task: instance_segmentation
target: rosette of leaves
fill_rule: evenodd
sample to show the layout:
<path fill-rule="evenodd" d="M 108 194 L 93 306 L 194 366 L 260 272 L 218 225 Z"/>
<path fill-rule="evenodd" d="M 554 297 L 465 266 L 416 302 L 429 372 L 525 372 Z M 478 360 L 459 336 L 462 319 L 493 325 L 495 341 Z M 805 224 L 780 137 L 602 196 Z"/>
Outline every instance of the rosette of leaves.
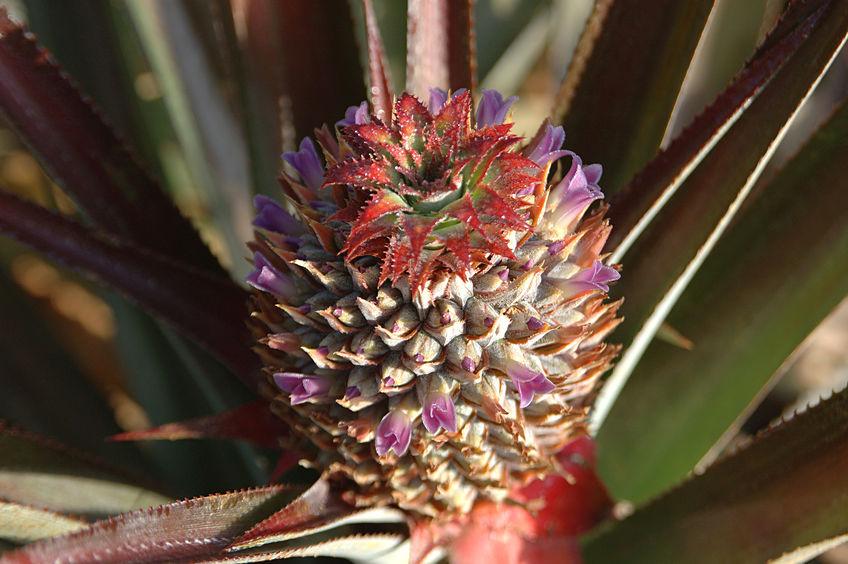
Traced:
<path fill-rule="evenodd" d="M 0 191 L 0 230 L 59 263 L 114 289 L 157 319 L 173 359 L 196 371 L 181 394 L 213 398 L 221 412 L 112 437 L 125 441 L 219 438 L 249 440 L 276 460 L 275 471 L 245 471 L 226 484 L 245 489 L 174 500 L 188 488 L 141 478 L 81 451 L 12 425 L 0 426 L 0 561 L 259 561 L 307 556 L 338 556 L 367 561 L 425 561 L 445 554 L 454 562 L 805 561 L 845 539 L 847 398 L 842 391 L 763 433 L 694 476 L 686 476 L 723 438 L 785 360 L 848 291 L 848 193 L 840 168 L 848 150 L 848 110 L 843 102 L 788 162 L 764 175 L 777 145 L 842 48 L 848 33 L 848 1 L 789 1 L 731 84 L 666 146 L 661 143 L 713 3 L 601 1 L 592 10 L 550 116 L 528 140 L 514 133 L 509 118 L 515 100 L 478 86 L 473 3 L 412 0 L 407 5 L 406 84 L 396 91 L 373 6 L 310 1 L 248 2 L 89 4 L 78 19 L 90 40 L 115 29 L 137 33 L 157 76 L 189 167 L 220 211 L 218 239 L 245 257 L 237 221 L 254 221 L 249 291 L 219 263 L 188 219 L 35 38 L 4 14 L 0 18 L 0 107 L 5 118 L 76 207 L 69 215 Z M 56 53 L 69 61 L 114 121 L 134 131 L 121 109 L 132 106 L 109 80 L 71 55 L 89 48 L 55 35 Z M 77 411 L 103 436 L 117 434 L 114 422 L 97 423 L 95 400 L 48 370 L 36 399 L 59 393 L 55 409 L 32 408 L 43 417 Z M 124 42 L 120 53 L 93 49 L 125 71 L 138 64 L 137 43 Z M 46 351 L 51 343 L 26 312 L 19 330 Z M 694 342 L 690 351 L 653 339 L 671 326 Z M 272 160 L 293 133 L 302 142 L 277 165 Z M 61 6 L 31 2 L 31 15 L 60 13 Z M 193 474 L 216 471 L 201 458 L 188 461 Z M 613 510 L 613 499 L 634 505 L 628 515 Z M 255 188 L 255 217 L 243 210 Z M 145 452 L 130 454 L 146 470 Z"/>

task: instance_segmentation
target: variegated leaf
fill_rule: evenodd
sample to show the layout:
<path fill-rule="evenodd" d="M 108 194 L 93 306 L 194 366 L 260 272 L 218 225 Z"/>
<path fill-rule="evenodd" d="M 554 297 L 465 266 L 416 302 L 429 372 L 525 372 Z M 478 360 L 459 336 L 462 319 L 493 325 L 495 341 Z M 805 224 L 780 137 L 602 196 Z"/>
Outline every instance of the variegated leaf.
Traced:
<path fill-rule="evenodd" d="M 189 559 L 194 561 L 219 555 L 224 547 L 251 525 L 277 510 L 291 497 L 291 490 L 284 486 L 269 486 L 262 488 L 239 491 L 179 501 L 157 507 L 142 509 L 97 522 L 82 531 L 34 543 L 4 555 L 2 561 L 9 564 L 61 560 L 87 562 L 156 562 Z"/>
<path fill-rule="evenodd" d="M 93 515 L 107 515 L 166 502 L 168 498 L 102 462 L 82 454 L 42 437 L 0 425 L 0 498 L 13 502 L 56 511 Z"/>
<path fill-rule="evenodd" d="M 602 0 L 597 2 L 584 31 L 559 94 L 554 115 L 557 122 L 565 125 L 571 148 L 591 161 L 604 163 L 605 193 L 614 194 L 657 152 L 690 61 L 714 3 L 710 0 L 687 1 L 665 0 L 646 2 L 635 0 Z"/>
<path fill-rule="evenodd" d="M 843 391 L 792 419 L 768 430 L 748 446 L 716 463 L 704 472 L 642 507 L 620 522 L 609 523 L 585 541 L 583 555 L 587 564 L 614 562 L 628 563 L 685 562 L 692 564 L 722 562 L 762 562 L 783 558 L 782 562 L 800 562 L 802 557 L 813 557 L 848 533 L 848 392 Z"/>
<path fill-rule="evenodd" d="M 810 95 L 844 43 L 848 32 L 848 2 L 838 0 L 826 4 L 808 24 L 808 38 L 753 101 L 750 106 L 686 181 L 679 191 L 637 241 L 624 259 L 624 276 L 615 291 L 628 297 L 621 311 L 625 319 L 616 336 L 629 345 L 602 389 L 592 415 L 592 430 L 597 432 L 635 366 L 667 315 L 739 210 L 803 103 Z"/>
<path fill-rule="evenodd" d="M 651 497 L 686 474 L 722 436 L 734 430 L 728 429 L 740 413 L 748 413 L 774 374 L 821 320 L 848 295 L 848 192 L 844 178 L 844 163 L 848 158 L 848 103 L 844 105 L 794 159 L 788 162 L 778 176 L 755 190 L 756 199 L 744 211 L 704 265 L 669 317 L 672 324 L 694 342 L 689 351 L 654 342 L 648 349 L 599 434 L 600 468 L 609 486 L 618 497 L 639 502 Z"/>
<path fill-rule="evenodd" d="M 85 520 L 44 509 L 0 499 L 0 538 L 17 543 L 24 543 L 75 532 L 85 528 L 89 525 Z"/>

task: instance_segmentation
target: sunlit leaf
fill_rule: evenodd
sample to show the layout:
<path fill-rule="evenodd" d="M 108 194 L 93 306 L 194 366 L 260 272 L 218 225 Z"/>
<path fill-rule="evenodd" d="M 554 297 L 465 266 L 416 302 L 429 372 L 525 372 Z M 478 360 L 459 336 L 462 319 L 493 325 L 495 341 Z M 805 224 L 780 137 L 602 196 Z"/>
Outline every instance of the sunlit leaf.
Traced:
<path fill-rule="evenodd" d="M 322 479 L 313 484 L 309 489 L 291 503 L 252 528 L 230 545 L 229 550 L 241 550 L 309 535 L 338 526 L 356 523 L 404 522 L 404 515 L 398 511 L 386 508 L 358 509 L 342 501 L 337 490 L 332 487 L 330 483 Z"/>
<path fill-rule="evenodd" d="M 793 350 L 848 293 L 848 201 L 842 164 L 848 159 L 848 104 L 844 106 L 772 182 L 758 189 L 758 195 L 718 245 L 670 315 L 670 322 L 695 342 L 690 352 L 655 342 L 648 349 L 598 435 L 601 471 L 616 496 L 636 501 L 646 500 L 687 473 L 756 397 Z"/>
<path fill-rule="evenodd" d="M 666 316 L 738 211 L 805 100 L 816 86 L 844 43 L 848 29 L 848 4 L 834 2 L 821 9 L 816 24 L 809 31 L 809 37 L 751 104 L 747 110 L 697 168 L 634 245 L 623 260 L 624 273 L 616 291 L 628 297 L 621 311 L 625 320 L 616 333 L 628 346 L 600 393 L 592 417 L 593 431 L 599 428 L 642 354 Z"/>
<path fill-rule="evenodd" d="M 162 257 L 144 252 L 98 235 L 67 219 L 10 195 L 0 192 L 0 230 L 76 269 L 111 286 L 174 326 L 203 346 L 253 387 L 258 361 L 249 348 L 250 338 L 244 325 L 245 313 L 245 293 L 231 282 L 189 269 Z"/>
<path fill-rule="evenodd" d="M 88 218 L 105 231 L 119 235 L 173 258 L 216 274 L 222 273 L 220 267 L 192 226 L 179 212 L 152 177 L 140 165 L 89 103 L 60 71 L 48 56 L 23 29 L 9 19 L 3 9 L 0 13 L 0 111 L 39 157 L 53 179 L 72 196 Z"/>
<path fill-rule="evenodd" d="M 189 559 L 196 560 L 217 554 L 235 537 L 251 525 L 279 508 L 290 496 L 290 490 L 284 486 L 269 486 L 262 488 L 226 493 L 179 501 L 156 507 L 142 509 L 93 523 L 90 527 L 77 533 L 33 543 L 17 551 L 5 554 L 3 560 L 11 563 L 56 560 L 112 562 L 156 562 Z"/>
<path fill-rule="evenodd" d="M 604 163 L 604 192 L 614 194 L 657 152 L 689 64 L 714 2 L 710 0 L 682 2 L 671 0 L 644 2 L 629 0 L 603 0 L 596 3 L 558 96 L 554 118 L 566 126 L 569 147 L 590 161 Z"/>
<path fill-rule="evenodd" d="M 371 104 L 375 115 L 387 123 L 392 113 L 393 96 L 393 90 L 388 73 L 388 66 L 386 61 L 379 28 L 371 0 L 362 0 L 365 17 L 366 33 L 367 37 L 369 89 Z"/>
<path fill-rule="evenodd" d="M 293 546 L 286 546 L 279 548 L 263 547 L 226 557 L 215 558 L 200 561 L 204 563 L 238 563 L 259 562 L 282 559 L 305 557 L 326 557 L 345 558 L 373 564 L 403 562 L 405 558 L 405 535 L 397 533 L 366 533 L 335 538 L 328 540 L 306 540 Z"/>
<path fill-rule="evenodd" d="M 250 237 L 252 213 L 250 198 L 252 192 L 248 154 L 244 133 L 215 71 L 211 54 L 204 47 L 198 27 L 198 18 L 193 19 L 186 2 L 153 1 L 126 4 L 135 23 L 143 45 L 161 86 L 166 104 L 177 136 L 186 155 L 191 175 L 204 197 L 208 199 L 216 227 L 223 234 L 232 267 L 238 274 L 244 274 L 247 267 L 240 259 L 243 255 L 243 242 Z"/>
<path fill-rule="evenodd" d="M 137 483 L 131 478 L 95 459 L 84 455 L 40 436 L 0 426 L 0 498 L 14 502 L 57 511 L 90 515 L 104 515 L 118 513 L 155 504 L 165 503 L 168 498 Z"/>
<path fill-rule="evenodd" d="M 64 515 L 59 513 L 22 504 L 0 500 L 0 538 L 15 542 L 24 543 L 78 531 L 88 526 L 87 522 L 79 518 Z"/>
<path fill-rule="evenodd" d="M 448 88 L 455 90 L 462 88 L 473 88 L 476 84 L 476 53 L 472 18 L 473 4 L 470 0 L 411 0 L 408 5 L 407 70 L 407 82 L 406 91 L 412 93 L 425 101 L 430 87 Z"/>
<path fill-rule="evenodd" d="M 751 445 L 713 465 L 702 475 L 693 478 L 659 498 L 636 510 L 630 517 L 604 527 L 584 543 L 584 558 L 588 564 L 595 562 L 685 562 L 690 563 L 739 562 L 764 562 L 818 542 L 819 551 L 827 547 L 826 541 L 845 535 L 848 521 L 848 393 L 843 391 L 815 407 L 768 431 Z M 807 550 L 807 557 L 814 557 L 818 552 Z"/>

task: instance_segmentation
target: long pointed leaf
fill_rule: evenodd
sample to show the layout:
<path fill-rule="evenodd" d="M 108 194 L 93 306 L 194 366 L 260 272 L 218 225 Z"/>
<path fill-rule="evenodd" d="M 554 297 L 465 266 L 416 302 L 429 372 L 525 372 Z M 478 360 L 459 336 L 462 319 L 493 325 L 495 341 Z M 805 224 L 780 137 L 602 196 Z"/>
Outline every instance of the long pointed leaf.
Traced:
<path fill-rule="evenodd" d="M 385 56 L 377 20 L 371 0 L 362 0 L 364 12 L 368 53 L 369 79 L 369 88 L 371 104 L 377 117 L 385 121 L 389 121 L 392 114 L 393 91 L 388 73 L 388 67 Z"/>
<path fill-rule="evenodd" d="M 170 423 L 146 430 L 127 432 L 112 436 L 110 440 L 121 441 L 173 440 L 198 439 L 237 439 L 249 441 L 268 448 L 279 448 L 278 439 L 286 435 L 289 430 L 282 421 L 271 413 L 267 402 L 260 400 L 222 413 L 181 422 Z"/>
<path fill-rule="evenodd" d="M 99 461 L 37 435 L 5 427 L 0 424 L 0 498 L 14 502 L 53 510 L 78 514 L 103 515 L 118 513 L 167 501 L 166 497 L 138 483 L 131 478 Z"/>
<path fill-rule="evenodd" d="M 78 531 L 88 526 L 87 522 L 82 519 L 65 515 L 52 511 L 38 508 L 23 504 L 0 500 L 0 538 L 20 543 L 24 543 Z"/>
<path fill-rule="evenodd" d="M 603 0 L 596 3 L 560 91 L 554 115 L 556 120 L 565 125 L 569 138 L 569 146 L 590 161 L 604 163 L 605 192 L 613 195 L 655 154 L 661 143 L 679 91 L 693 54 L 714 2 L 710 0 L 679 2 L 675 0 L 644 2 L 637 0 Z"/>
<path fill-rule="evenodd" d="M 738 562 L 764 562 L 805 547 L 848 534 L 848 394 L 844 391 L 767 432 L 741 451 L 718 462 L 705 472 L 636 511 L 622 522 L 610 524 L 584 544 L 585 562 L 685 562 L 689 563 Z"/>
<path fill-rule="evenodd" d="M 814 89 L 844 43 L 848 32 L 848 2 L 837 0 L 827 5 L 820 13 L 817 26 L 812 29 L 809 37 L 687 180 L 676 195 L 634 245 L 624 261 L 625 275 L 617 290 L 628 297 L 622 310 L 625 320 L 617 335 L 629 344 L 598 397 L 592 417 L 592 429 L 597 432 L 636 364 L 670 310 L 733 219 L 802 105 Z"/>
<path fill-rule="evenodd" d="M 262 562 L 281 559 L 311 557 L 328 557 L 343 558 L 371 564 L 393 564 L 405 561 L 408 549 L 405 543 L 406 535 L 398 533 L 364 533 L 323 540 L 312 539 L 290 546 L 286 545 L 280 548 L 264 547 L 226 557 L 220 557 L 201 561 L 205 564 L 220 563 L 239 563 Z"/>
<path fill-rule="evenodd" d="M 269 486 L 262 488 L 226 493 L 179 501 L 162 506 L 138 510 L 94 523 L 88 528 L 77 533 L 33 543 L 19 550 L 4 555 L 3 563 L 43 562 L 55 560 L 113 562 L 158 562 L 200 558 L 214 556 L 236 536 L 252 524 L 280 507 L 291 494 L 286 486 Z"/>
<path fill-rule="evenodd" d="M 476 59 L 473 23 L 473 0 L 410 0 L 408 7 L 407 64 L 407 91 L 425 100 L 430 87 L 448 88 L 455 90 L 462 88 L 473 89 L 476 85 Z"/>
<path fill-rule="evenodd" d="M 320 479 L 294 501 L 252 528 L 236 540 L 227 550 L 238 551 L 268 544 L 301 537 L 346 524 L 359 523 L 369 523 L 404 522 L 405 518 L 399 511 L 383 508 L 362 509 L 354 507 L 342 501 L 338 491 L 327 481 Z"/>
<path fill-rule="evenodd" d="M 694 341 L 693 350 L 685 351 L 656 342 L 649 347 L 598 436 L 601 472 L 617 497 L 641 502 L 684 476 L 728 428 L 740 412 L 753 401 L 788 356 L 833 308 L 848 294 L 848 193 L 843 164 L 848 160 L 848 104 L 844 104 L 833 118 L 763 191 L 737 221 L 701 269 L 669 317 L 672 324 Z"/>
<path fill-rule="evenodd" d="M 0 229 L 36 249 L 115 288 L 157 315 L 206 348 L 254 389 L 258 362 L 249 348 L 250 339 L 244 324 L 246 293 L 231 282 L 189 269 L 163 258 L 96 235 L 76 223 L 0 191 Z"/>
<path fill-rule="evenodd" d="M 250 207 L 251 183 L 247 149 L 243 133 L 214 69 L 212 58 L 204 47 L 200 33 L 193 23 L 187 2 L 151 0 L 143 3 L 129 2 L 127 6 L 163 91 L 166 104 L 177 135 L 186 154 L 191 176 L 201 189 L 201 194 L 208 199 L 217 228 L 223 235 L 232 267 L 239 275 L 243 274 L 244 241 L 250 238 L 252 211 Z"/>
<path fill-rule="evenodd" d="M 766 40 L 732 82 L 708 107 L 618 193 L 611 200 L 609 218 L 615 227 L 608 244 L 613 251 L 610 261 L 618 262 L 692 172 L 749 107 L 752 100 L 803 43 L 829 0 L 817 0 L 809 2 L 795 2 L 771 32 Z"/>
<path fill-rule="evenodd" d="M 23 28 L 8 19 L 4 10 L 0 10 L 0 111 L 40 158 L 54 180 L 73 197 L 91 221 L 106 231 L 122 236 L 161 253 L 216 274 L 221 274 L 222 270 L 192 226 L 177 210 L 155 181 L 140 165 L 88 102 Z"/>

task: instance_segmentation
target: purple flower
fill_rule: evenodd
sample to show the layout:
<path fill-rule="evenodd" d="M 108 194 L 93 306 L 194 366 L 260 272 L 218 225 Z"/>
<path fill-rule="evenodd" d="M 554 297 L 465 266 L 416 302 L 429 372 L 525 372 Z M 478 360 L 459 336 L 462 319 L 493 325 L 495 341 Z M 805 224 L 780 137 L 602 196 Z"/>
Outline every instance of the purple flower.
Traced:
<path fill-rule="evenodd" d="M 552 189 L 548 199 L 550 212 L 549 221 L 564 232 L 570 232 L 594 200 L 604 198 L 598 183 L 603 170 L 600 165 L 591 165 L 583 167 L 579 157 L 573 154 L 573 161 L 570 170 L 556 186 Z"/>
<path fill-rule="evenodd" d="M 578 291 L 593 290 L 609 291 L 609 283 L 616 281 L 620 278 L 619 272 L 613 268 L 604 264 L 597 259 L 590 267 L 580 271 L 577 275 L 568 280 L 567 285 L 572 288 Z"/>
<path fill-rule="evenodd" d="M 572 153 L 569 151 L 561 150 L 564 143 L 565 135 L 564 130 L 562 126 L 554 126 L 547 124 L 544 134 L 537 139 L 529 148 L 528 158 L 543 167 L 552 161 Z"/>
<path fill-rule="evenodd" d="M 286 297 L 290 297 L 295 289 L 292 281 L 289 276 L 281 272 L 271 264 L 265 256 L 257 251 L 254 255 L 254 270 L 247 276 L 246 281 L 249 285 L 257 289 L 276 295 Z"/>
<path fill-rule="evenodd" d="M 312 140 L 308 137 L 303 139 L 297 152 L 287 152 L 283 153 L 282 158 L 294 168 L 300 176 L 301 180 L 310 188 L 317 191 L 323 185 L 324 173 L 323 165 Z"/>
<path fill-rule="evenodd" d="M 376 429 L 375 445 L 378 456 L 383 456 L 392 450 L 399 456 L 404 455 L 407 451 L 411 442 L 412 430 L 412 426 L 411 421 L 407 414 L 399 410 L 392 410 L 383 417 Z"/>
<path fill-rule="evenodd" d="M 343 119 L 336 122 L 336 127 L 343 127 L 351 125 L 361 125 L 370 123 L 370 119 L 368 103 L 367 101 L 363 101 L 357 106 L 351 106 L 346 109 L 345 116 Z"/>
<path fill-rule="evenodd" d="M 440 88 L 431 88 L 428 104 L 428 109 L 431 114 L 435 116 L 439 113 L 447 102 L 448 98 L 448 92 Z M 454 98 L 464 93 L 467 89 L 461 88 L 452 93 L 451 98 Z"/>
<path fill-rule="evenodd" d="M 441 427 L 451 433 L 456 432 L 457 426 L 454 404 L 448 394 L 439 392 L 431 392 L 427 396 L 424 402 L 422 416 L 423 423 L 428 432 L 435 434 Z"/>
<path fill-rule="evenodd" d="M 311 399 L 325 399 L 330 388 L 330 382 L 326 377 L 294 373 L 282 372 L 272 375 L 277 386 L 283 391 L 290 394 L 290 401 L 292 405 L 296 405 L 304 403 Z"/>
<path fill-rule="evenodd" d="M 302 225 L 275 200 L 265 195 L 256 195 L 253 200 L 254 206 L 257 212 L 252 224 L 257 227 L 281 234 L 292 235 L 300 234 L 303 230 Z"/>
<path fill-rule="evenodd" d="M 520 363 L 516 361 L 510 361 L 507 370 L 507 374 L 511 379 L 519 394 L 521 408 L 528 407 L 536 394 L 542 394 L 551 392 L 555 389 L 555 385 L 540 372 L 533 371 Z"/>
<path fill-rule="evenodd" d="M 504 100 L 501 94 L 494 90 L 484 90 L 480 101 L 478 105 L 476 117 L 476 127 L 479 129 L 485 127 L 502 124 L 506 118 L 511 106 L 519 99 L 515 95 Z"/>

